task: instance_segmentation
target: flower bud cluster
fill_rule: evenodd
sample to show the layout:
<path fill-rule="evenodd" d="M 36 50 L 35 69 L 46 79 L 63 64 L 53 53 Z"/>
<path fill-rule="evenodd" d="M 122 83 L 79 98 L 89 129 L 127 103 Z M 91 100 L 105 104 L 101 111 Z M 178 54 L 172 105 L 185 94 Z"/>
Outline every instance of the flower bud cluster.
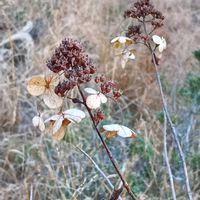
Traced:
<path fill-rule="evenodd" d="M 109 80 L 106 80 L 105 76 L 103 75 L 99 75 L 95 77 L 95 82 L 98 84 L 100 84 L 101 93 L 106 94 L 112 94 L 112 97 L 116 100 L 122 95 L 121 91 L 117 89 L 116 85 L 113 81 Z"/>
<path fill-rule="evenodd" d="M 141 26 L 139 25 L 131 25 L 128 27 L 128 31 L 126 32 L 126 36 L 133 39 L 134 41 L 138 41 L 138 39 L 140 39 L 142 31 L 141 33 Z"/>
<path fill-rule="evenodd" d="M 52 71 L 55 73 L 63 72 L 66 79 L 58 84 L 55 89 L 55 93 L 58 95 L 63 96 L 65 92 L 72 89 L 77 85 L 91 81 L 92 77 L 91 75 L 95 73 L 96 72 L 96 68 L 91 64 L 80 43 L 71 39 L 64 39 L 61 43 L 59 47 L 57 48 L 56 49 L 50 60 L 47 61 L 47 67 Z"/>
<path fill-rule="evenodd" d="M 100 110 L 97 110 L 94 114 L 94 118 L 95 122 L 97 122 L 98 123 L 104 119 L 105 119 L 105 116 L 103 112 L 99 109 Z"/>

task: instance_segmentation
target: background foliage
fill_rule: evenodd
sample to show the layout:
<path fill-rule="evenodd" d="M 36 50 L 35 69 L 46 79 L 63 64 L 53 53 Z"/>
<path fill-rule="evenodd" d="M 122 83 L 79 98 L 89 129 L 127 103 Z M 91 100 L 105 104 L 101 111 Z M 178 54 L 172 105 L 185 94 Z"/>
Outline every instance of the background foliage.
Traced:
<path fill-rule="evenodd" d="M 95 162 L 115 186 L 119 184 L 118 178 L 96 136 L 91 127 L 91 123 L 84 119 L 80 126 L 69 127 L 64 141 L 57 143 L 47 136 L 32 128 L 31 119 L 37 112 L 38 99 L 30 97 L 26 90 L 26 84 L 27 78 L 35 74 L 44 73 L 46 68 L 45 63 L 58 43 L 65 37 L 70 37 L 80 40 L 100 71 L 105 71 L 109 77 L 116 80 L 124 92 L 119 104 L 115 106 L 111 103 L 104 107 L 108 122 L 123 123 L 139 133 L 138 139 L 132 141 L 125 139 L 109 139 L 107 142 L 134 191 L 143 199 L 171 199 L 169 182 L 163 157 L 162 128 L 163 116 L 159 94 L 155 81 L 154 72 L 149 55 L 143 48 L 138 46 L 136 54 L 137 59 L 133 62 L 129 62 L 125 70 L 121 68 L 119 58 L 115 57 L 110 45 L 110 40 L 117 35 L 126 27 L 129 22 L 123 20 L 123 12 L 130 5 L 131 1 L 115 0 L 76 0 L 70 1 L 52 0 L 10 1 L 2 0 L 0 4 L 0 72 L 0 119 L 0 199 L 83 199 L 87 200 L 94 199 L 107 199 L 112 191 L 105 179 L 98 171 L 91 162 L 76 146 L 84 150 Z M 168 43 L 168 47 L 163 56 L 160 66 L 162 81 L 170 110 L 174 122 L 179 132 L 179 137 L 185 151 L 194 199 L 200 198 L 199 172 L 200 166 L 200 142 L 199 138 L 200 126 L 199 108 L 200 100 L 200 37 L 200 9 L 198 1 L 174 0 L 162 1 L 155 0 L 153 1 L 166 17 L 165 26 L 158 34 L 164 35 Z M 175 145 L 171 141 L 171 135 L 169 130 L 168 138 L 169 144 L 168 148 L 173 172 L 178 199 L 186 199 L 185 191 L 183 187 L 183 174 Z M 34 25 L 31 35 L 35 46 L 28 40 L 9 41 L 5 45 L 1 45 L 5 38 L 9 38 L 20 30 L 30 19 Z M 43 105 L 43 110 L 47 108 Z"/>

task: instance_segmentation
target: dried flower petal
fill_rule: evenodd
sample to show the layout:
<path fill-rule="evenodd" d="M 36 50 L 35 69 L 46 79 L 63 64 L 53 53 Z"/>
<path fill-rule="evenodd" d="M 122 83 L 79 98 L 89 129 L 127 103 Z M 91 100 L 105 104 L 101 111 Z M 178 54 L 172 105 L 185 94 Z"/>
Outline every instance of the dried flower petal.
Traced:
<path fill-rule="evenodd" d="M 78 123 L 86 116 L 84 112 L 78 109 L 71 109 L 67 110 L 63 112 L 64 116 L 64 118 L 68 119 L 70 122 L 74 123 Z"/>
<path fill-rule="evenodd" d="M 51 136 L 54 138 L 52 139 L 61 140 L 64 138 L 65 134 L 65 126 L 61 126 L 59 130 Z"/>
<path fill-rule="evenodd" d="M 63 102 L 63 98 L 55 94 L 54 89 L 49 88 L 47 91 L 46 89 L 43 95 L 43 98 L 44 102 L 48 107 L 53 109 L 56 108 L 60 107 L 61 106 Z"/>
<path fill-rule="evenodd" d="M 116 134 L 121 137 L 126 138 L 126 137 L 130 138 L 134 138 L 138 135 L 136 133 L 127 127 L 126 127 L 122 125 L 116 124 L 113 124 L 109 125 L 104 125 L 101 131 L 106 133 L 104 134 L 108 137 L 112 137 L 112 135 L 115 136 Z"/>
<path fill-rule="evenodd" d="M 158 35 L 153 35 L 152 38 L 154 43 L 158 45 L 159 52 L 162 53 L 163 51 L 164 50 L 165 50 L 167 45 L 166 42 L 165 38 L 157 36 Z"/>
<path fill-rule="evenodd" d="M 45 89 L 46 82 L 45 81 L 45 80 L 43 76 L 34 76 L 28 81 L 27 85 L 27 89 L 30 94 L 34 96 L 38 96 L 44 93 Z"/>
<path fill-rule="evenodd" d="M 121 63 L 123 70 L 125 68 L 126 64 L 130 58 L 130 60 L 133 60 L 135 59 L 135 55 L 129 51 L 127 51 L 122 54 Z"/>
<path fill-rule="evenodd" d="M 49 118 L 46 121 L 45 119 L 45 123 L 50 121 L 50 131 L 55 139 L 62 139 L 64 136 L 65 131 L 65 127 L 71 123 L 79 123 L 84 117 L 85 119 L 85 113 L 82 111 L 78 109 L 70 109 L 58 114 L 54 115 Z"/>
<path fill-rule="evenodd" d="M 62 123 L 64 119 L 63 115 L 58 116 L 60 117 L 55 121 L 53 128 L 53 134 L 54 134 L 61 128 L 62 124 Z"/>
<path fill-rule="evenodd" d="M 56 75 L 55 75 L 49 74 L 51 75 L 43 76 L 35 76 L 31 78 L 28 82 L 27 87 L 28 92 L 34 96 L 37 96 L 42 95 L 44 102 L 48 107 L 52 108 L 56 108 L 61 106 L 63 102 L 63 98 L 55 94 L 54 90 L 55 88 L 55 86 L 58 82 Z"/>
<path fill-rule="evenodd" d="M 101 101 L 98 95 L 89 95 L 86 100 L 86 102 L 87 106 L 91 109 L 96 109 L 100 107 Z"/>
<path fill-rule="evenodd" d="M 33 116 L 32 122 L 34 127 L 37 127 L 41 130 L 39 131 L 44 131 L 45 129 L 45 127 L 43 119 L 39 116 L 35 116 L 34 118 Z"/>
<path fill-rule="evenodd" d="M 90 94 L 92 94 L 87 97 L 86 102 L 87 106 L 91 109 L 96 109 L 100 107 L 101 103 L 106 103 L 107 101 L 107 97 L 103 94 L 102 93 L 95 90 L 91 88 L 85 88 L 85 91 Z"/>
<path fill-rule="evenodd" d="M 95 90 L 91 88 L 86 88 L 84 89 L 86 93 L 87 92 L 89 94 L 95 94 L 99 93 Z"/>
<path fill-rule="evenodd" d="M 115 38 L 111 40 L 111 44 L 112 43 L 114 48 L 121 48 L 123 44 L 127 45 L 128 46 L 132 44 L 133 42 L 131 39 L 125 36 L 117 36 L 119 37 L 115 37 Z"/>
<path fill-rule="evenodd" d="M 100 93 L 98 95 L 100 99 L 101 104 L 102 103 L 106 103 L 107 102 L 107 98 L 104 94 Z"/>

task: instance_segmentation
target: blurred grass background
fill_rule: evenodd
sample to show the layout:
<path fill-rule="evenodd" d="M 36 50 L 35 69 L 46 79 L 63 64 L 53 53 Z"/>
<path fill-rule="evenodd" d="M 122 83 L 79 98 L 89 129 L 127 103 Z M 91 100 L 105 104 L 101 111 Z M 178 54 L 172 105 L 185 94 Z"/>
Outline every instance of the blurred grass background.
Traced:
<path fill-rule="evenodd" d="M 160 99 L 149 54 L 143 47 L 138 46 L 136 54 L 137 59 L 133 62 L 129 62 L 123 71 L 119 59 L 115 57 L 109 41 L 118 34 L 123 34 L 129 22 L 123 19 L 123 11 L 129 7 L 132 1 L 116 0 L 64 0 L 0 0 L 0 6 L 0 103 L 0 199 L 4 200 L 27 199 L 69 199 L 76 200 L 108 199 L 112 190 L 105 178 L 98 171 L 87 156 L 80 151 L 77 146 L 86 152 L 106 175 L 114 186 L 118 186 L 120 182 L 94 132 L 91 127 L 90 121 L 85 120 L 78 126 L 69 127 L 64 141 L 60 142 L 54 141 L 49 137 L 32 128 L 31 119 L 37 112 L 37 104 L 41 103 L 39 99 L 30 96 L 26 89 L 26 80 L 34 74 L 45 73 L 46 69 L 45 62 L 62 39 L 66 37 L 71 37 L 80 41 L 97 67 L 99 72 L 105 72 L 111 78 L 117 81 L 124 94 L 117 106 L 111 104 L 104 107 L 107 118 L 105 123 L 123 123 L 139 133 L 139 137 L 135 140 L 109 139 L 107 142 L 132 188 L 142 199 L 171 199 L 170 187 L 163 156 L 162 127 L 163 117 Z M 200 128 L 199 105 L 198 97 L 200 89 L 200 63 L 192 53 L 200 48 L 200 5 L 198 1 L 174 0 L 163 1 L 153 0 L 154 5 L 161 10 L 166 18 L 164 28 L 156 34 L 161 34 L 167 39 L 168 47 L 163 56 L 160 66 L 162 80 L 171 114 L 178 130 L 180 139 L 185 151 L 191 185 L 195 200 L 200 198 L 200 141 L 199 136 Z M 168 146 L 178 199 L 186 199 L 183 176 L 179 158 L 169 130 L 168 138 L 169 146 Z M 13 40 L 13 35 L 19 32 L 30 20 L 33 24 L 33 28 L 30 32 L 32 38 L 22 38 Z M 122 198 L 128 199 L 124 191 Z M 42 109 L 48 109 L 42 105 Z"/>

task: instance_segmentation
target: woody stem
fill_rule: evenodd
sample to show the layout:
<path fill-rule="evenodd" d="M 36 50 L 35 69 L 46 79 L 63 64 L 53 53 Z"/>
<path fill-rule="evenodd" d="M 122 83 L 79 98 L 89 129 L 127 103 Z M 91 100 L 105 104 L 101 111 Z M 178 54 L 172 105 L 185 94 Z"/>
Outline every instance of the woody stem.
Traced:
<path fill-rule="evenodd" d="M 187 194 L 189 200 L 193 200 L 192 193 L 190 186 L 190 183 L 188 175 L 186 162 L 184 153 L 183 152 L 178 136 L 178 133 L 173 123 L 167 107 L 166 99 L 165 98 L 162 85 L 161 82 L 160 74 L 158 68 L 157 59 L 154 51 L 150 43 L 151 42 L 147 42 L 147 46 L 151 54 L 153 63 L 155 70 L 156 77 L 158 86 L 160 92 L 162 104 L 163 110 L 170 127 L 172 131 L 172 134 L 174 138 L 175 142 L 177 146 L 178 151 L 182 165 L 184 174 L 185 183 Z M 142 22 L 144 29 L 146 35 L 148 35 L 146 28 L 145 19 L 145 17 L 143 17 L 143 22 Z"/>
<path fill-rule="evenodd" d="M 137 199 L 136 195 L 132 192 L 128 184 L 120 171 L 117 163 L 115 159 L 114 159 L 112 154 L 109 148 L 103 139 L 103 138 L 99 130 L 98 129 L 96 124 L 92 113 L 90 108 L 87 106 L 85 98 L 83 93 L 80 87 L 78 85 L 78 89 L 83 101 L 83 103 L 85 106 L 89 114 L 92 121 L 94 127 L 99 138 L 100 139 L 103 146 L 106 151 L 107 154 L 112 164 L 115 169 L 115 170 L 120 178 L 123 184 L 123 185 L 133 200 L 137 200 Z"/>

